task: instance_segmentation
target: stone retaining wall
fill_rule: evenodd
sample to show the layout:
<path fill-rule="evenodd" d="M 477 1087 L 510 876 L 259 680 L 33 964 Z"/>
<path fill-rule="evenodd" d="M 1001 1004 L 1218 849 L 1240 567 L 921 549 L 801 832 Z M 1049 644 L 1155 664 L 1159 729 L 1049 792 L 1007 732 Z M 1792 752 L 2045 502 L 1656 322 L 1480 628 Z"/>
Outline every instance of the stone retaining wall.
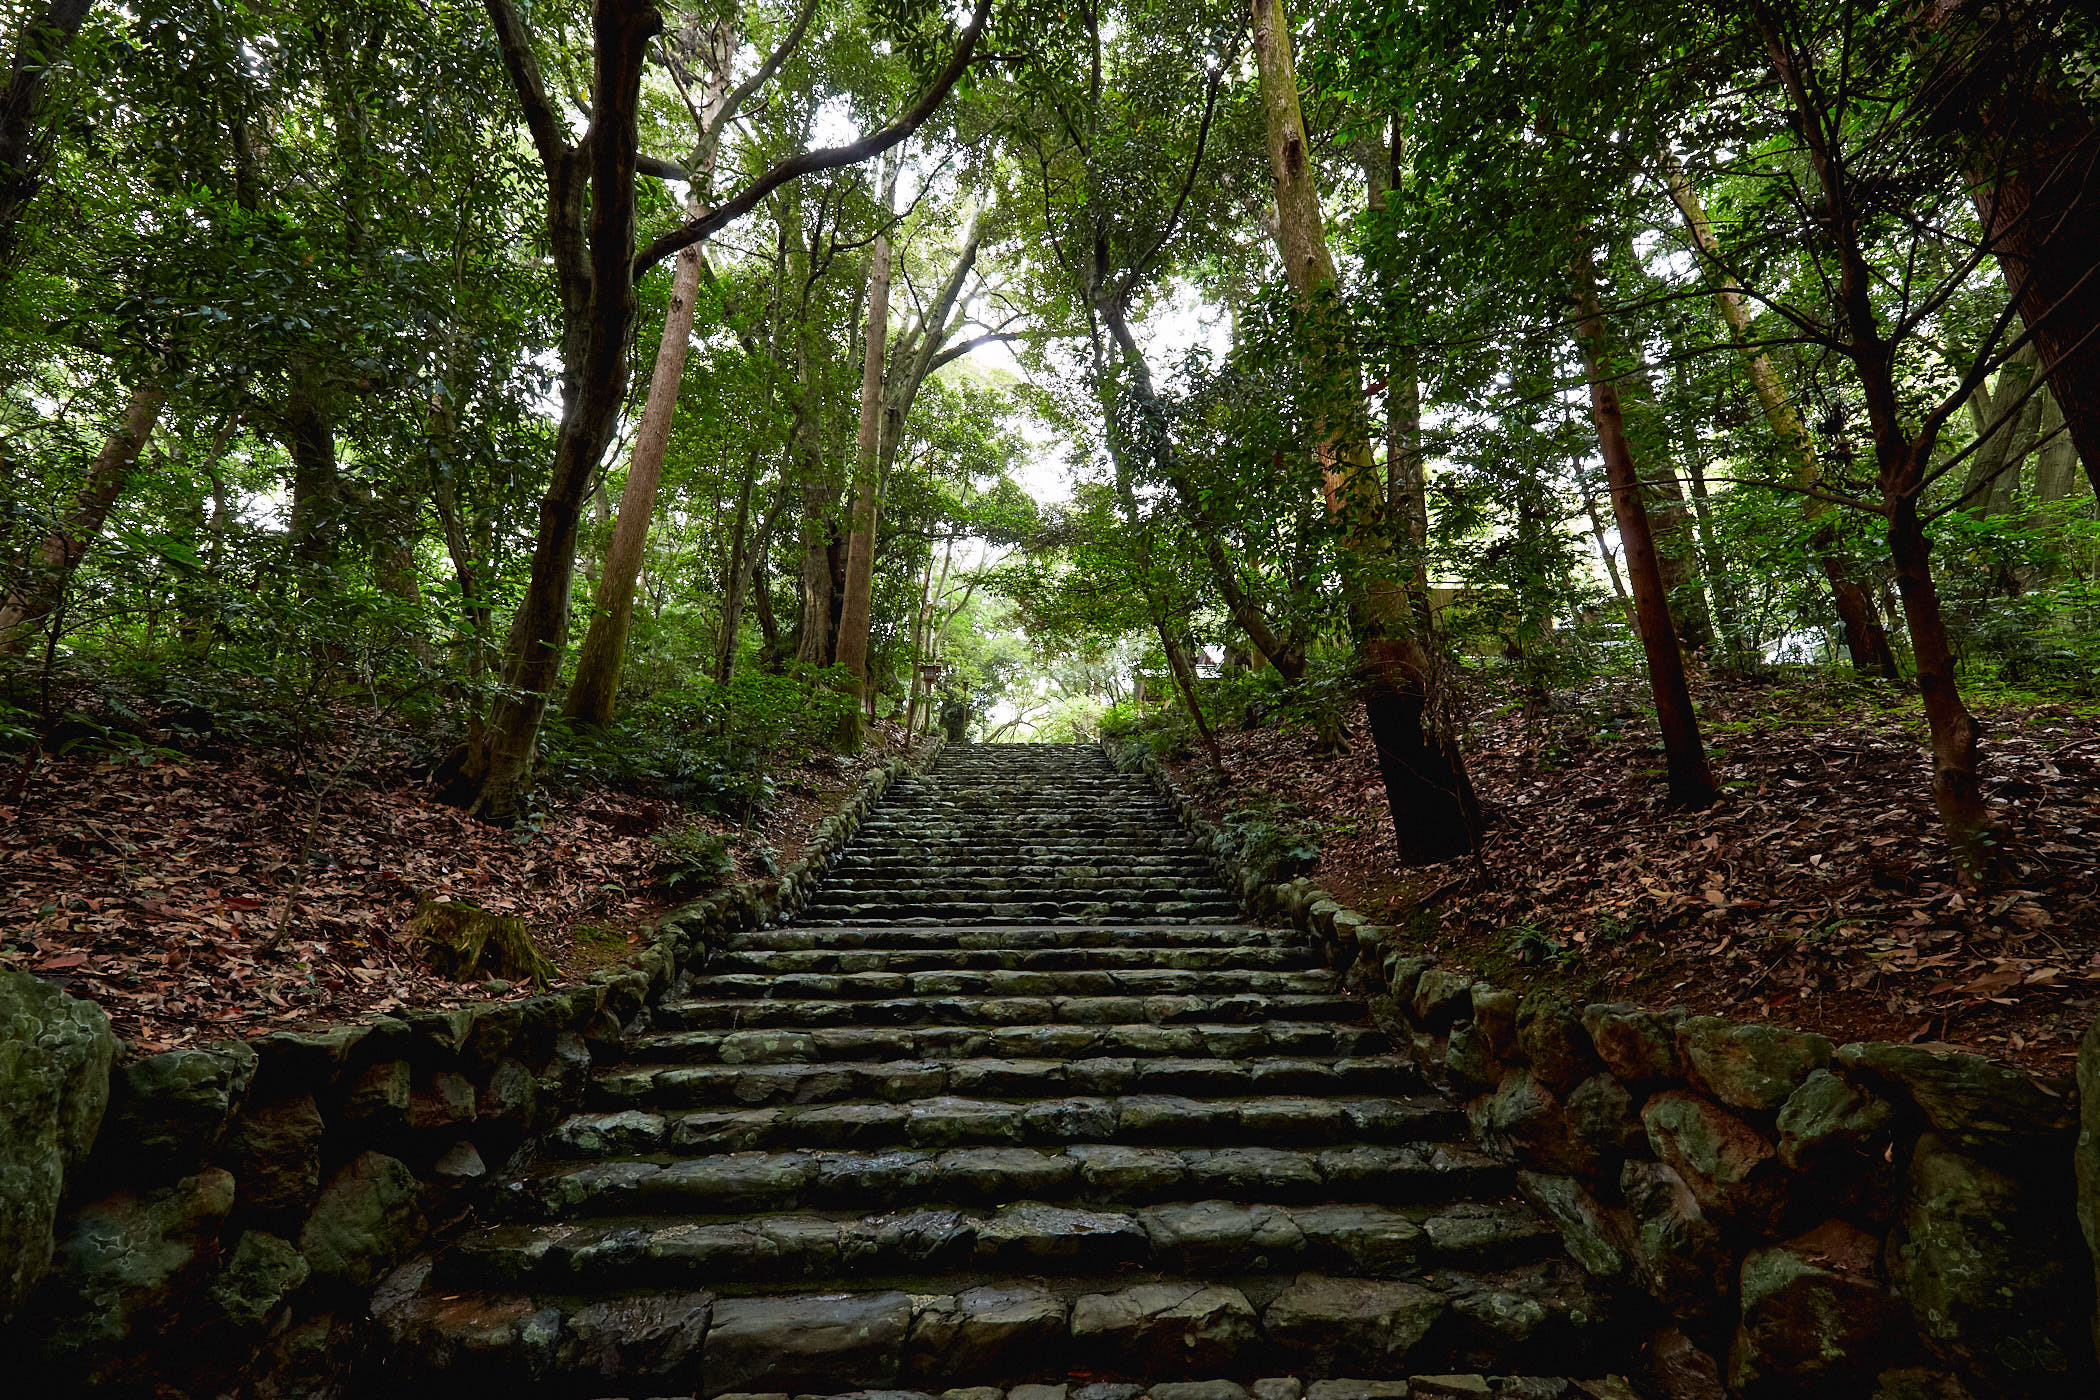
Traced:
<path fill-rule="evenodd" d="M 248 1395 L 302 1400 L 341 1393 L 371 1338 L 369 1297 L 386 1272 L 468 1214 L 497 1169 L 527 1160 L 536 1136 L 581 1103 L 592 1063 L 617 1056 L 622 1035 L 644 1021 L 652 998 L 704 963 L 722 933 L 774 922 L 800 905 L 890 783 L 913 765 L 896 758 L 875 771 L 812 834 L 808 855 L 773 880 L 728 888 L 668 913 L 628 965 L 592 974 L 584 985 L 524 1000 L 391 1015 L 318 1031 L 289 1032 L 118 1062 L 120 1048 L 101 1009 L 23 973 L 0 969 L 0 1349 L 22 1394 Z M 938 738 L 918 756 L 923 767 L 939 754 Z"/>
<path fill-rule="evenodd" d="M 1882 1043 L 1836 1045 L 1821 1035 L 1623 1003 L 1579 1005 L 1554 989 L 1519 995 L 1438 965 L 1306 879 L 1272 883 L 1237 863 L 1233 846 L 1148 753 L 1108 746 L 1112 761 L 1151 773 L 1255 915 L 1296 924 L 1365 990 L 1387 1032 L 1463 1102 L 1480 1146 L 1517 1164 L 1523 1192 L 1561 1227 L 1571 1255 L 1598 1279 L 1652 1299 L 1672 1323 L 1650 1347 L 1657 1378 L 1675 1394 L 1761 1396 L 1872 1396 L 1888 1400 L 2100 1395 L 2094 1289 L 2100 1246 L 2100 1022 L 2085 1039 L 2077 1082 L 2036 1077 L 1979 1056 Z"/>

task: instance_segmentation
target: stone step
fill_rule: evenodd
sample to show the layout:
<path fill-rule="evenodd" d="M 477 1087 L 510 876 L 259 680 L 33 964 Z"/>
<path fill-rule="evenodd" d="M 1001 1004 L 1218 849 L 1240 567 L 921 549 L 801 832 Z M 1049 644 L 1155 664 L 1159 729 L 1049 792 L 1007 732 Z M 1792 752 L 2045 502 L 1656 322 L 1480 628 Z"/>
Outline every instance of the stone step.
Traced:
<path fill-rule="evenodd" d="M 935 834 L 915 836 L 900 833 L 888 841 L 859 841 L 847 851 L 863 855 L 873 852 L 931 858 L 953 856 L 993 856 L 1007 859 L 1032 856 L 1079 856 L 1093 858 L 1114 858 L 1127 855 L 1167 857 L 1199 854 L 1183 839 L 1158 837 L 1101 839 L 1053 834 L 999 842 L 991 852 L 979 839 Z"/>
<path fill-rule="evenodd" d="M 925 970 L 1024 971 L 1159 969 L 1206 971 L 1225 969 L 1295 970 L 1309 966 L 1309 954 L 1295 949 L 1264 947 L 977 948 L 921 947 L 872 950 L 815 948 L 785 950 L 732 948 L 714 955 L 707 964 L 708 973 L 848 973 Z"/>
<path fill-rule="evenodd" d="M 1225 901 L 1147 904 L 1131 901 L 1087 902 L 1049 899 L 1020 902 L 974 902 L 879 905 L 831 901 L 820 894 L 798 921 L 816 925 L 829 921 L 855 923 L 881 920 L 904 923 L 921 920 L 956 925 L 1029 924 L 1063 919 L 1075 922 L 1212 922 L 1232 918 L 1240 912 L 1235 904 Z"/>
<path fill-rule="evenodd" d="M 826 883 L 827 893 L 874 891 L 916 895 L 929 889 L 943 893 L 978 892 L 1002 893 L 1011 890 L 1110 891 L 1156 891 L 1216 898 L 1222 891 L 1214 881 L 1197 881 L 1179 873 L 1073 873 L 1053 872 L 1036 875 L 958 875 L 950 871 L 920 872 L 891 871 L 866 871 L 837 876 Z M 1102 898 L 1135 898 L 1139 894 L 1103 894 Z"/>
<path fill-rule="evenodd" d="M 1418 1376 L 1404 1379 L 1265 1377 L 1250 1380 L 1224 1379 L 1166 1381 L 1150 1387 L 1140 1382 L 1102 1382 L 1059 1376 L 1005 1386 L 953 1388 L 941 1391 L 863 1390 L 832 1396 L 743 1395 L 733 1400 L 1410 1400 L 1602 1400 L 1628 1400 L 1636 1394 L 1620 1376 L 1581 1380 L 1562 1377 L 1484 1375 L 1476 1372 Z M 648 1397 L 644 1400 L 698 1400 L 697 1394 L 672 1397 Z"/>
<path fill-rule="evenodd" d="M 1005 950 L 1041 948 L 1276 948 L 1310 952 L 1305 934 L 1290 928 L 1266 928 L 1216 922 L 1194 925 L 1136 925 L 1050 924 L 983 926 L 956 925 L 936 928 L 876 923 L 856 925 L 792 926 L 737 933 L 734 947 L 750 950 L 849 949 L 946 947 Z"/>
<path fill-rule="evenodd" d="M 1454 1377 L 1422 1388 L 1419 1396 L 1570 1400 L 1581 1390 L 1466 1389 L 1468 1374 L 1583 1370 L 1599 1348 L 1598 1304 L 1571 1266 L 1543 1261 L 1485 1275 L 1453 1274 L 1417 1281 L 1312 1274 L 1237 1278 L 1231 1284 L 1159 1275 L 1090 1279 L 904 1277 L 855 1291 L 625 1291 L 609 1296 L 504 1289 L 439 1291 L 426 1288 L 428 1264 L 410 1266 L 388 1281 L 375 1307 L 387 1395 L 452 1400 L 485 1396 L 778 1396 L 858 1392 L 908 1386 L 929 1393 L 973 1383 L 1013 1383 L 1027 1377 L 1137 1378 L 1151 1387 L 1176 1379 L 1316 1375 L 1390 1379 Z M 1408 1392 L 1328 1389 L 1317 1400 L 1398 1400 Z M 1008 1393 L 1008 1400 L 1061 1400 L 1047 1388 Z M 1154 1391 L 1159 1400 L 1226 1400 L 1230 1397 Z M 1095 1400 L 1125 1400 L 1137 1392 L 1106 1392 Z M 1588 1391 L 1594 1397 L 1630 1395 L 1616 1389 Z"/>
<path fill-rule="evenodd" d="M 1195 885 L 1178 879 L 1157 881 L 1118 881 L 1108 877 L 987 881 L 963 885 L 936 878 L 907 881 L 874 878 L 825 886 L 815 903 L 875 907 L 988 907 L 999 908 L 1048 902 L 1060 906 L 1118 906 L 1185 907 L 1192 904 L 1231 904 L 1222 890 L 1214 886 Z"/>
<path fill-rule="evenodd" d="M 1217 1097 L 1287 1094 L 1392 1095 L 1419 1091 L 1425 1086 L 1410 1056 L 1391 1054 L 1342 1060 L 1287 1057 L 1244 1059 L 1194 1057 L 839 1061 L 814 1064 L 704 1065 L 629 1063 L 597 1074 L 590 1087 L 591 1106 L 607 1111 L 635 1107 L 711 1107 L 863 1101 L 901 1103 L 943 1095 L 1020 1100 L 1087 1095 L 1172 1094 Z"/>
<path fill-rule="evenodd" d="M 627 1046 L 629 1060 L 737 1065 L 931 1059 L 1139 1056 L 1192 1056 L 1216 1058 L 1260 1058 L 1272 1056 L 1356 1057 L 1383 1054 L 1390 1048 L 1384 1035 L 1370 1025 L 1317 1021 L 1270 1021 L 1253 1023 L 1113 1024 L 1059 1023 L 997 1027 L 834 1028 L 805 1031 L 720 1030 L 652 1032 L 632 1037 Z"/>
<path fill-rule="evenodd" d="M 1252 1023 L 1273 1019 L 1362 1022 L 1366 1012 L 1360 1000 L 1344 994 L 1230 993 L 1218 995 L 1147 995 L 1048 997 L 933 996 L 864 1000 L 766 998 L 688 998 L 662 1003 L 653 1012 L 656 1025 L 669 1029 L 712 1029 L 841 1026 L 891 1027 L 929 1025 L 1041 1025 L 1064 1022 L 1101 1025 L 1146 1023 L 1162 1025 L 1203 1022 Z"/>
<path fill-rule="evenodd" d="M 1315 1270 L 1389 1280 L 1447 1268 L 1478 1272 L 1526 1261 L 1558 1247 L 1558 1237 L 1521 1204 L 1464 1202 L 1435 1208 L 1341 1202 L 1300 1205 L 1210 1200 L 1109 1211 L 1026 1200 L 993 1208 L 926 1207 L 877 1215 L 807 1212 L 757 1212 L 728 1218 L 637 1216 L 481 1227 L 464 1235 L 431 1282 L 444 1289 L 498 1286 L 573 1293 L 801 1281 L 835 1283 L 907 1273 L 974 1272 L 1095 1276 L 1142 1269 L 1209 1277 Z"/>
<path fill-rule="evenodd" d="M 797 1209 L 887 1211 L 932 1204 L 997 1206 L 1019 1199 L 1134 1207 L 1190 1199 L 1307 1203 L 1332 1199 L 1390 1204 L 1507 1198 L 1513 1181 L 1510 1169 L 1461 1143 L 1345 1144 L 1322 1149 L 1136 1147 L 1094 1143 L 1046 1148 L 983 1148 L 731 1153 L 681 1160 L 628 1157 L 610 1161 L 605 1154 L 653 1150 L 665 1132 L 640 1114 L 573 1115 L 548 1144 L 550 1153 L 573 1152 L 586 1161 L 552 1158 L 521 1177 L 505 1196 L 506 1213 L 517 1220 L 674 1210 L 713 1215 L 732 1211 Z"/>
<path fill-rule="evenodd" d="M 1238 993 L 1297 996 L 1333 994 L 1341 983 L 1338 974 L 1324 968 L 1285 970 L 1229 967 L 1216 969 L 1124 968 L 1035 970 L 1023 969 L 943 969 L 838 973 L 826 972 L 708 972 L 694 979 L 692 994 L 695 998 L 748 997 L 775 1000 L 813 998 L 844 1000 L 973 996 L 1050 998 L 1087 997 L 1214 996 Z"/>
<path fill-rule="evenodd" d="M 642 1154 L 893 1147 L 1042 1146 L 1100 1143 L 1132 1145 L 1215 1146 L 1284 1142 L 1306 1149 L 1361 1141 L 1382 1146 L 1455 1141 L 1465 1128 L 1461 1111 L 1439 1095 L 1312 1099 L 1294 1094 L 1217 1099 L 1161 1094 L 1078 1095 L 1019 1102 L 960 1096 L 937 1096 L 909 1103 L 847 1102 L 738 1108 L 639 1110 L 573 1116 L 557 1128 L 555 1140 L 585 1142 L 585 1132 L 617 1132 L 621 1151 Z"/>

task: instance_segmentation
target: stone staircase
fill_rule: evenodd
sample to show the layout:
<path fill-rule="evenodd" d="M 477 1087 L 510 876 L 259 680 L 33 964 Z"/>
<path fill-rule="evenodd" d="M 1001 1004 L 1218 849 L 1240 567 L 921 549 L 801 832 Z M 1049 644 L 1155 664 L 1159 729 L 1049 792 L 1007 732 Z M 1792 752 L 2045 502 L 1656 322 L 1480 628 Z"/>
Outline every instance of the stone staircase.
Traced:
<path fill-rule="evenodd" d="M 951 747 L 934 775 L 898 784 L 796 925 L 747 933 L 669 999 L 596 1081 L 594 1108 L 561 1124 L 541 1158 L 506 1182 L 507 1214 L 391 1279 L 379 1300 L 385 1395 L 619 1397 L 908 1393 L 965 1400 L 1330 1400 L 1364 1397 L 1630 1397 L 1622 1382 L 1553 1379 L 1593 1369 L 1608 1344 L 1601 1306 L 1551 1234 L 1515 1196 L 1506 1169 L 1470 1149 L 1456 1107 L 1427 1087 L 1294 934 L 1247 926 L 1145 778 L 1118 775 L 1087 746 Z"/>

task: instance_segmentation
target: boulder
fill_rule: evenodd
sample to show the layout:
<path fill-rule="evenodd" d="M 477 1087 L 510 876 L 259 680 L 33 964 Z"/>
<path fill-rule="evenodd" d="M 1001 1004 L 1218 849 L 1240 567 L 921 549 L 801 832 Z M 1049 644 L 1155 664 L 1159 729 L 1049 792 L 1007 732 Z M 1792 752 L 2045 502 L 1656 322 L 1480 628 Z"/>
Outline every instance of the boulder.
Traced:
<path fill-rule="evenodd" d="M 1542 1172 L 1588 1177 L 1599 1168 L 1597 1154 L 1573 1136 L 1564 1104 L 1529 1069 L 1508 1072 L 1495 1092 L 1468 1108 L 1482 1141 L 1491 1149 L 1512 1156 L 1520 1165 Z"/>
<path fill-rule="evenodd" d="M 1647 1147 L 1646 1132 L 1631 1091 L 1617 1077 L 1601 1072 L 1581 1081 L 1564 1101 L 1570 1135 L 1600 1160 L 1600 1169 L 1616 1176 L 1618 1161 L 1628 1156 L 1644 1155 Z"/>
<path fill-rule="evenodd" d="M 1646 1289 L 1679 1316 L 1693 1321 L 1715 1315 L 1732 1288 L 1734 1261 L 1717 1226 L 1707 1218 L 1690 1188 L 1673 1168 L 1653 1161 L 1628 1161 L 1621 1169 L 1620 1189 L 1635 1228 L 1628 1251 Z"/>
<path fill-rule="evenodd" d="M 1971 1054 L 1929 1051 L 1916 1046 L 1874 1043 L 1841 1046 L 1836 1058 L 1854 1077 L 1876 1083 L 1900 1097 L 1908 1098 L 1939 1137 L 1957 1147 L 2020 1162 L 2031 1152 L 2068 1150 L 2077 1133 L 2077 1109 L 2068 1080 L 2041 1081 L 2011 1067 Z"/>
<path fill-rule="evenodd" d="M 1684 1073 L 1678 1050 L 1677 1029 L 1687 1014 L 1679 1007 L 1656 1012 L 1631 1003 L 1603 1003 L 1587 1006 L 1581 1016 L 1598 1058 L 1613 1075 L 1632 1083 L 1656 1083 L 1680 1079 Z"/>
<path fill-rule="evenodd" d="M 0 966 L 0 1322 L 5 1322 L 28 1296 L 51 1262 L 57 1213 L 69 1177 L 86 1158 L 101 1126 L 110 1095 L 110 1071 L 118 1046 L 105 1013 L 94 1004 L 71 997 L 33 976 Z"/>
<path fill-rule="evenodd" d="M 1416 1020 L 1435 1033 L 1446 1032 L 1456 1021 L 1470 1017 L 1471 977 L 1444 967 L 1432 967 L 1421 974 L 1409 1004 Z"/>
<path fill-rule="evenodd" d="M 229 1173 L 212 1168 L 167 1186 L 143 1191 L 124 1190 L 74 1211 L 69 1235 L 59 1247 L 43 1297 L 39 1331 L 54 1368 L 76 1378 L 104 1381 L 125 1374 L 150 1361 L 153 1338 L 179 1317 L 191 1278 L 216 1254 L 218 1230 L 235 1203 L 235 1182 Z"/>
<path fill-rule="evenodd" d="M 405 1125 L 412 1099 L 413 1085 L 411 1066 L 406 1059 L 384 1059 L 365 1067 L 345 1094 L 341 1109 L 345 1120 L 367 1130 L 392 1131 Z"/>
<path fill-rule="evenodd" d="M 1519 1170 L 1516 1180 L 1523 1195 L 1558 1226 L 1569 1255 L 1594 1277 L 1610 1280 L 1623 1275 L 1628 1262 L 1619 1242 L 1626 1233 L 1624 1224 L 1611 1218 L 1606 1211 L 1575 1179 Z"/>
<path fill-rule="evenodd" d="M 1707 1215 L 1753 1223 L 1768 1220 L 1780 1205 L 1784 1182 L 1773 1145 L 1743 1121 L 1700 1096 L 1680 1091 L 1667 1091 L 1652 1098 L 1642 1110 L 1642 1119 L 1654 1157 L 1678 1173 Z"/>
<path fill-rule="evenodd" d="M 261 1230 L 244 1230 L 233 1248 L 226 1256 L 208 1295 L 218 1311 L 236 1330 L 261 1329 L 277 1307 L 306 1281 L 310 1271 L 306 1260 L 289 1241 Z"/>
<path fill-rule="evenodd" d="M 268 1213 L 302 1211 L 313 1202 L 320 1185 L 320 1148 L 326 1125 L 311 1094 L 274 1100 L 265 1104 L 250 1103 L 236 1119 L 223 1144 L 220 1159 L 236 1174 L 244 1206 Z"/>
<path fill-rule="evenodd" d="M 342 1167 L 323 1188 L 297 1242 L 317 1278 L 354 1287 L 367 1286 L 418 1243 L 423 1223 L 422 1187 L 408 1167 L 398 1159 L 376 1152 L 366 1152 Z"/>
<path fill-rule="evenodd" d="M 1444 1058 L 1445 1069 L 1461 1086 L 1468 1089 L 1489 1088 L 1498 1083 L 1506 1067 L 1495 1053 L 1487 1035 L 1475 1022 L 1454 1029 L 1449 1039 Z"/>
<path fill-rule="evenodd" d="M 1811 1073 L 1826 1068 L 1833 1058 L 1833 1044 L 1825 1037 L 1760 1023 L 1736 1023 L 1713 1017 L 1692 1017 L 1678 1027 L 1679 1050 L 1694 1080 L 1725 1106 L 1758 1111 L 1777 1109 Z"/>
<path fill-rule="evenodd" d="M 104 1147 L 120 1161 L 127 1180 L 163 1180 L 194 1172 L 217 1145 L 250 1087 L 259 1057 L 247 1044 L 232 1043 L 213 1049 L 177 1049 L 123 1065 L 113 1080 L 110 1109 L 103 1136 Z"/>
<path fill-rule="evenodd" d="M 1747 1397 L 1815 1396 L 1850 1397 L 1858 1395 L 1890 1349 L 1889 1329 L 1901 1307 L 1877 1272 L 1880 1240 L 1842 1221 L 1832 1220 L 1780 1245 L 1754 1250 L 1745 1258 L 1740 1275 L 1740 1319 L 1729 1357 L 1731 1393 Z"/>
<path fill-rule="evenodd" d="M 1532 991 L 1521 1000 L 1516 1019 L 1516 1031 L 1519 1048 L 1535 1077 L 1555 1093 L 1565 1094 L 1596 1071 L 1599 1063 L 1577 1007 L 1565 993 L 1551 988 Z"/>
<path fill-rule="evenodd" d="M 1927 1348 L 1988 1394 L 2045 1396 L 2078 1394 L 2076 1376 L 2091 1377 L 2093 1363 L 2087 1266 L 2067 1228 L 2071 1213 L 2070 1174 L 2062 1168 L 2031 1170 L 2019 1178 L 1958 1150 L 1948 1140 L 1927 1134 L 1913 1150 L 1899 1224 L 1888 1246 L 1891 1272 Z"/>
<path fill-rule="evenodd" d="M 1473 989 L 1473 1023 L 1476 1029 L 1486 1037 L 1488 1046 L 1496 1057 L 1507 1061 L 1517 1053 L 1516 1016 L 1520 1001 L 1518 994 L 1512 990 L 1490 988 L 1486 983 L 1476 983 Z"/>
<path fill-rule="evenodd" d="M 1889 1102 L 1855 1086 L 1826 1068 L 1811 1073 L 1783 1104 L 1778 1115 L 1778 1151 L 1781 1162 L 1793 1170 L 1815 1172 L 1829 1166 L 1846 1168 L 1880 1158 L 1891 1142 L 1894 1108 Z"/>

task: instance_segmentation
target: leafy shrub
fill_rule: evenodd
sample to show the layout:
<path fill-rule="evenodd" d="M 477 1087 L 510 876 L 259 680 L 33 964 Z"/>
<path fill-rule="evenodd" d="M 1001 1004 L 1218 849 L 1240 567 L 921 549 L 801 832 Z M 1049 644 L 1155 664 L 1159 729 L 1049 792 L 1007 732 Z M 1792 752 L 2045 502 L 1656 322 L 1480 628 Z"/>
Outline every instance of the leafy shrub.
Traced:
<path fill-rule="evenodd" d="M 1221 827 L 1232 847 L 1233 855 L 1244 865 L 1256 871 L 1266 881 L 1288 880 L 1313 869 L 1322 850 L 1314 830 L 1302 822 L 1286 817 L 1267 802 L 1247 804 L 1226 814 Z"/>
<path fill-rule="evenodd" d="M 673 895 L 686 896 L 719 886 L 734 872 L 735 863 L 728 838 L 699 826 L 687 825 L 650 838 L 657 852 L 651 867 L 652 880 L 660 887 Z"/>

